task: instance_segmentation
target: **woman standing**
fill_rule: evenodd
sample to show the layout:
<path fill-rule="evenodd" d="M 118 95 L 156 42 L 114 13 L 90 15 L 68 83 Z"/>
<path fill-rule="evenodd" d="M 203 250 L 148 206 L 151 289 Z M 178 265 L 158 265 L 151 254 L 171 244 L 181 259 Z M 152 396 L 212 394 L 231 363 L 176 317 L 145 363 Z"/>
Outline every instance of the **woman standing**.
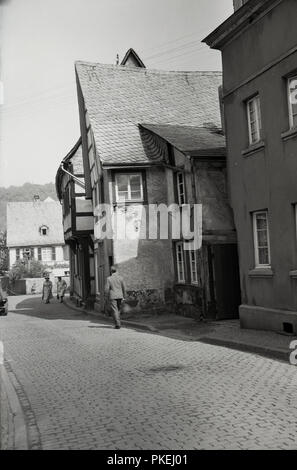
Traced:
<path fill-rule="evenodd" d="M 60 300 L 60 304 L 61 302 L 62 304 L 65 293 L 65 292 L 67 288 L 67 284 L 65 280 L 61 280 L 63 279 L 60 277 L 58 277 L 57 288 L 57 299 Z"/>
<path fill-rule="evenodd" d="M 50 303 L 50 299 L 53 298 L 52 291 L 52 289 L 53 285 L 48 276 L 47 276 L 44 281 L 43 286 L 42 300 L 44 300 L 46 304 L 49 303 Z"/>

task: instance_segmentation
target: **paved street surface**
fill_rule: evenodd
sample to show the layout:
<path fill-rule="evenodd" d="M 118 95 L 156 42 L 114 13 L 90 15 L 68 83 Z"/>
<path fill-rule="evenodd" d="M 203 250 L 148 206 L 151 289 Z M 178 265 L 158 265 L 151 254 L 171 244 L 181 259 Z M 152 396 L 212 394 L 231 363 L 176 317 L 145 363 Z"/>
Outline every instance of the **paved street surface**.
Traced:
<path fill-rule="evenodd" d="M 49 305 L 41 304 L 40 298 L 19 297 L 10 299 L 10 314 L 6 317 L 0 317 L 0 339 L 4 342 L 6 365 L 24 410 L 29 431 L 30 448 L 55 449 L 246 449 L 297 449 L 297 368 L 285 363 L 247 353 L 193 341 L 181 340 L 130 328 L 115 330 L 109 325 L 71 309 L 54 301 Z"/>

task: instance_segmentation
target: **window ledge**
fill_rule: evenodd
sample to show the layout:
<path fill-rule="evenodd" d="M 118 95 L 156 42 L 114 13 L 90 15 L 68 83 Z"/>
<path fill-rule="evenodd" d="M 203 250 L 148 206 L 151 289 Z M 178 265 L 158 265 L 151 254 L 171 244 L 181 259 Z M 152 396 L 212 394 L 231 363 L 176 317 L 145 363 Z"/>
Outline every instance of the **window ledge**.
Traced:
<path fill-rule="evenodd" d="M 294 128 L 291 128 L 287 131 L 282 133 L 281 136 L 281 138 L 285 141 L 295 137 L 297 137 L 297 127 L 292 127 Z"/>
<path fill-rule="evenodd" d="M 268 268 L 256 268 L 250 271 L 249 272 L 249 277 L 260 278 L 272 278 L 274 275 L 274 271 L 273 273 L 272 269 L 267 267 Z"/>
<path fill-rule="evenodd" d="M 297 270 L 293 270 L 289 272 L 289 276 L 294 279 L 297 279 Z"/>
<path fill-rule="evenodd" d="M 252 145 L 251 145 L 246 149 L 241 152 L 243 156 L 248 156 L 253 154 L 265 148 L 265 142 L 262 140 L 258 142 Z"/>

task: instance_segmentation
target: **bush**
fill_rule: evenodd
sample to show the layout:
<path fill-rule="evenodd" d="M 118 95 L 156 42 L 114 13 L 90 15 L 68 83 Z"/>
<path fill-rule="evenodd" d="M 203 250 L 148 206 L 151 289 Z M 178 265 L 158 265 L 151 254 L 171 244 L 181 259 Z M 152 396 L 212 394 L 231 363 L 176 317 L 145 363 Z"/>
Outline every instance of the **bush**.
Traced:
<path fill-rule="evenodd" d="M 43 274 L 46 269 L 45 265 L 43 265 L 40 261 L 36 260 L 32 260 L 29 262 L 25 262 L 19 259 L 14 265 L 9 272 L 9 277 L 12 282 L 19 279 L 28 278 L 42 278 Z"/>

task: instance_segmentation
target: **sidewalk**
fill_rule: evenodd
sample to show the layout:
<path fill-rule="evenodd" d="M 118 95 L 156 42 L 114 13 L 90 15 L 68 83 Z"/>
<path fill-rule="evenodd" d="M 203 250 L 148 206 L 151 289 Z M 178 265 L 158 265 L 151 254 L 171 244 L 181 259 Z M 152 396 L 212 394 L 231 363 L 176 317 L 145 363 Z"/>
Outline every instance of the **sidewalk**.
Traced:
<path fill-rule="evenodd" d="M 240 327 L 239 320 L 232 320 L 205 322 L 199 322 L 195 320 L 173 314 L 167 314 L 155 315 L 145 314 L 129 316 L 124 314 L 122 317 L 122 325 L 133 328 L 146 330 L 150 332 L 185 341 L 198 341 L 210 344 L 222 346 L 243 351 L 250 352 L 284 361 L 288 363 L 290 354 L 290 343 L 297 339 L 297 337 L 274 332 L 242 329 Z M 113 323 L 112 318 L 96 312 L 83 309 L 77 307 L 71 302 L 69 298 L 66 298 L 65 303 L 70 308 L 95 316 L 98 320 L 109 323 Z"/>
<path fill-rule="evenodd" d="M 27 432 L 27 428 L 23 411 L 10 377 L 3 364 L 0 364 L 0 450 L 28 450 Z"/>

